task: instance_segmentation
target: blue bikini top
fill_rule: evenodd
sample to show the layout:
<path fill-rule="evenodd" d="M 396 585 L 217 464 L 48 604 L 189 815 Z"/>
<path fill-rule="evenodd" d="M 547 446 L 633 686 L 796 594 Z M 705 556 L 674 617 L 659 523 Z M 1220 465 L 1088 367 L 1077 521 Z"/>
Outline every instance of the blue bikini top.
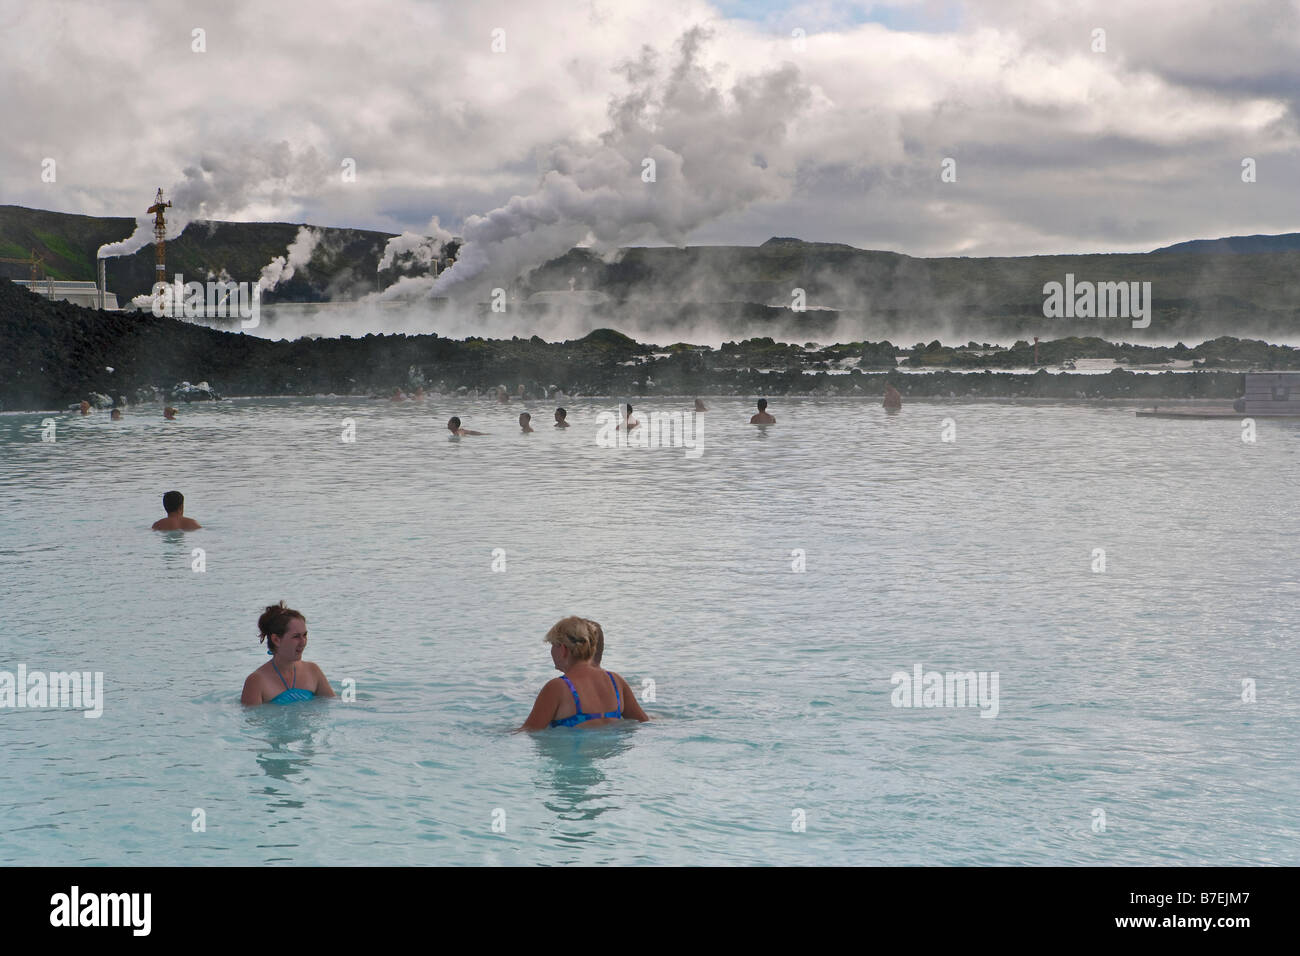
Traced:
<path fill-rule="evenodd" d="M 301 689 L 289 685 L 284 679 L 273 659 L 272 666 L 284 685 L 286 689 L 274 698 L 271 703 L 282 705 L 297 702 L 314 699 L 314 692 L 306 689 Z M 296 686 L 296 667 L 294 673 L 294 683 Z"/>
<path fill-rule="evenodd" d="M 582 713 L 579 697 L 575 687 L 566 675 L 562 675 L 561 679 L 567 684 L 572 694 L 577 713 L 562 720 L 551 720 L 549 727 L 572 727 L 589 720 L 607 718 L 621 718 L 621 696 L 618 685 L 612 673 L 607 672 L 616 693 L 617 710 L 613 712 L 590 714 Z"/>

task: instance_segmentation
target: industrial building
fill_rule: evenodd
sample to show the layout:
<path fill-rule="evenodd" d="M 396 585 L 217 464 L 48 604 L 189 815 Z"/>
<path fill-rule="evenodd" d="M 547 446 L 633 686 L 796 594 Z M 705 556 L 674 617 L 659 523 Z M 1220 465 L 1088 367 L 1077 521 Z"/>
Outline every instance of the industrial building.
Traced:
<path fill-rule="evenodd" d="M 39 280 L 14 280 L 16 284 L 51 300 L 67 301 L 73 304 L 89 308 L 120 311 L 116 294 L 105 291 L 101 302 L 99 285 L 95 282 L 41 279 Z"/>

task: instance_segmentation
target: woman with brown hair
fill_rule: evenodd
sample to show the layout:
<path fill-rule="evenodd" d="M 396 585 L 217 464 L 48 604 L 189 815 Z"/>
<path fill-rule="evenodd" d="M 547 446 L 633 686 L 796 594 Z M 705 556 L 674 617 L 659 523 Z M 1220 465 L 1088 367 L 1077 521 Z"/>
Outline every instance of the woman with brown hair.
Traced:
<path fill-rule="evenodd" d="M 286 704 L 318 697 L 335 697 L 332 688 L 318 665 L 301 659 L 308 639 L 305 617 L 298 611 L 288 608 L 282 600 L 278 605 L 267 606 L 258 621 L 259 640 L 267 643 L 271 660 L 249 675 L 244 685 L 241 702 L 246 705 L 259 705 L 265 703 Z"/>
<path fill-rule="evenodd" d="M 539 693 L 531 713 L 519 730 L 538 730 L 550 727 L 586 727 L 607 725 L 621 719 L 650 720 L 636 700 L 632 690 L 622 677 L 599 668 L 599 659 L 603 652 L 603 631 L 596 622 L 577 617 L 568 617 L 556 623 L 543 640 L 550 644 L 553 664 L 563 675 L 549 681 Z"/>

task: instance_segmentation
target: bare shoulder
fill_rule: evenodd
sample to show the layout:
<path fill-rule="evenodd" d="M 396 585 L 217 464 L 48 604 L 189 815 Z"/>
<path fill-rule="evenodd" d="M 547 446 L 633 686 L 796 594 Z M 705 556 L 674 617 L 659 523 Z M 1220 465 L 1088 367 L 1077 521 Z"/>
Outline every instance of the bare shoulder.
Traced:
<path fill-rule="evenodd" d="M 547 681 L 543 686 L 538 696 L 558 699 L 567 696 L 570 692 L 562 677 L 558 676 Z"/>
<path fill-rule="evenodd" d="M 246 705 L 261 704 L 263 700 L 260 673 L 260 669 L 247 676 L 241 695 L 241 702 Z"/>
<path fill-rule="evenodd" d="M 616 680 L 618 684 L 625 693 L 631 693 L 631 689 L 629 685 L 622 675 L 612 671 L 608 671 Z"/>

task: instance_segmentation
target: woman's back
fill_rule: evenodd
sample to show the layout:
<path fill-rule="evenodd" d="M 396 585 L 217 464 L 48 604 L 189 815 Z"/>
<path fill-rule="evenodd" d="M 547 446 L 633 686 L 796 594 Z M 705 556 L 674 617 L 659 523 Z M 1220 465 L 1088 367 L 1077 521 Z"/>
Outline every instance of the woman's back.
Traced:
<path fill-rule="evenodd" d="M 535 731 L 547 728 L 595 726 L 607 725 L 623 719 L 645 721 L 650 720 L 638 703 L 630 686 L 618 675 L 597 666 L 604 648 L 603 632 L 598 623 L 571 615 L 556 623 L 547 633 L 544 642 L 549 645 L 552 664 L 563 676 L 547 681 L 537 696 L 531 712 L 518 730 Z"/>
<path fill-rule="evenodd" d="M 623 718 L 623 694 L 619 679 L 616 674 L 591 666 L 577 669 L 555 680 L 561 684 L 562 691 L 555 718 L 551 722 L 551 726 L 598 726 L 612 723 Z"/>

